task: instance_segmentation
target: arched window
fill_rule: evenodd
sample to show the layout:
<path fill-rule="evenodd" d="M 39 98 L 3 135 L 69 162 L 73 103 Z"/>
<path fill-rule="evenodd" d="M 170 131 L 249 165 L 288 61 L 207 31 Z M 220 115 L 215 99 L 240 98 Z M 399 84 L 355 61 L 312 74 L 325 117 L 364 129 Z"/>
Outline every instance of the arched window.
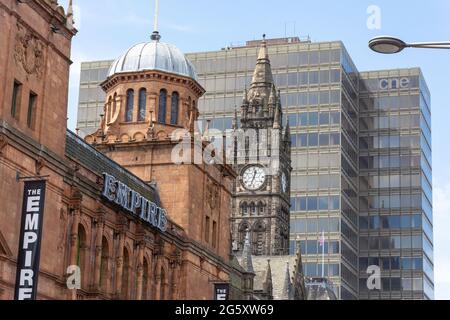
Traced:
<path fill-rule="evenodd" d="M 166 123 L 166 112 L 167 96 L 167 92 L 164 88 L 160 91 L 159 102 L 158 121 L 160 123 Z"/>
<path fill-rule="evenodd" d="M 100 268 L 100 287 L 103 292 L 106 293 L 108 292 L 108 277 L 109 271 L 108 273 L 109 255 L 109 245 L 107 239 L 103 236 L 102 243 L 101 263 Z"/>
<path fill-rule="evenodd" d="M 246 215 L 248 215 L 248 207 L 247 202 L 243 202 L 241 205 L 241 214 L 245 216 Z"/>
<path fill-rule="evenodd" d="M 250 215 L 251 215 L 255 216 L 256 214 L 256 207 L 255 203 L 252 202 L 250 205 Z"/>
<path fill-rule="evenodd" d="M 142 282 L 143 280 L 142 287 L 142 300 L 146 300 L 149 299 L 150 295 L 148 293 L 148 289 L 149 271 L 149 266 L 146 258 L 144 258 L 143 267 L 143 273 Z"/>
<path fill-rule="evenodd" d="M 133 118 L 133 114 L 134 96 L 134 90 L 130 89 L 127 92 L 126 108 L 125 117 L 125 122 L 132 122 Z"/>
<path fill-rule="evenodd" d="M 258 205 L 258 209 L 257 207 L 258 213 L 259 215 L 263 215 L 265 210 L 265 206 L 263 202 L 259 202 Z"/>
<path fill-rule="evenodd" d="M 139 102 L 138 106 L 139 110 L 138 115 L 138 121 L 145 121 L 146 115 L 146 102 L 147 92 L 145 88 L 141 88 L 139 92 Z"/>
<path fill-rule="evenodd" d="M 241 251 L 243 250 L 245 242 L 245 240 L 248 230 L 250 230 L 250 227 L 248 223 L 244 221 L 244 222 L 241 223 L 238 230 L 239 231 L 239 235 L 238 250 Z"/>
<path fill-rule="evenodd" d="M 125 248 L 124 247 L 123 256 L 123 262 L 122 281 L 122 286 L 121 290 L 123 299 L 128 299 L 129 282 L 130 264 L 130 256 L 127 249 Z"/>
<path fill-rule="evenodd" d="M 253 241 L 252 250 L 254 255 L 261 255 L 264 253 L 265 243 L 265 239 L 266 227 L 264 223 L 265 222 L 259 221 L 253 226 Z"/>
<path fill-rule="evenodd" d="M 171 100 L 171 120 L 170 124 L 173 125 L 177 125 L 178 123 L 179 104 L 179 96 L 178 92 L 173 92 Z"/>

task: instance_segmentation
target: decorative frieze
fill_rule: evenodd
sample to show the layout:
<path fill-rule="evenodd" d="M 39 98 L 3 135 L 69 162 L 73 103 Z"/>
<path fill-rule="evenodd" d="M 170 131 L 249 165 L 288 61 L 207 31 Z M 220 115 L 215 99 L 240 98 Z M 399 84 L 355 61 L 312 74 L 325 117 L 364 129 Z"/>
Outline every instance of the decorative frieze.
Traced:
<path fill-rule="evenodd" d="M 39 39 L 37 35 L 22 25 L 17 22 L 17 28 L 16 41 L 14 49 L 14 57 L 17 65 L 20 65 L 28 75 L 35 75 L 37 79 L 41 79 L 43 75 L 44 63 L 44 50 L 45 46 L 43 42 Z"/>

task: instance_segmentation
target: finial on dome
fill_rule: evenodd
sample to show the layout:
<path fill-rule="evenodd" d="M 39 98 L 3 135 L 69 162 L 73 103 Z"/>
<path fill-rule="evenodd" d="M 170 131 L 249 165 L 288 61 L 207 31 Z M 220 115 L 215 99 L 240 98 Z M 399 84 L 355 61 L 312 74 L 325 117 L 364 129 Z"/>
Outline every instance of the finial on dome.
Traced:
<path fill-rule="evenodd" d="M 159 41 L 161 38 L 161 36 L 158 31 L 158 27 L 159 9 L 159 0 L 155 0 L 155 5 L 154 24 L 154 30 L 151 36 L 151 40 L 155 41 Z"/>
<path fill-rule="evenodd" d="M 266 38 L 266 34 L 263 34 L 263 41 L 262 39 L 260 50 L 258 56 L 258 60 L 268 60 L 268 51 Z"/>
<path fill-rule="evenodd" d="M 155 41 L 159 41 L 161 38 L 161 36 L 158 31 L 154 31 L 151 36 L 151 40 Z"/>

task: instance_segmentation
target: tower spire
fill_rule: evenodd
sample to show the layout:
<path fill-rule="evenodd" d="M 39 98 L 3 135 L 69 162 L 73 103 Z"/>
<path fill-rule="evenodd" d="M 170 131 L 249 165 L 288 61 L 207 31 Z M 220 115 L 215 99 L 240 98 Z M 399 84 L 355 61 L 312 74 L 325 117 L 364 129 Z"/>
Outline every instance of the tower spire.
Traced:
<path fill-rule="evenodd" d="M 288 143 L 292 142 L 291 141 L 290 125 L 289 120 L 287 122 L 285 131 L 284 136 L 284 141 Z"/>
<path fill-rule="evenodd" d="M 235 106 L 234 115 L 234 117 L 232 121 L 232 128 L 233 130 L 237 130 L 238 126 L 238 119 L 237 110 L 237 106 Z"/>
<path fill-rule="evenodd" d="M 273 78 L 269 56 L 268 51 L 267 42 L 264 34 L 262 40 L 258 55 L 257 62 L 252 81 L 252 87 L 256 85 L 261 84 L 268 86 L 271 86 L 273 83 Z"/>
<path fill-rule="evenodd" d="M 244 269 L 248 272 L 254 272 L 252 258 L 251 246 L 250 241 L 250 231 L 251 230 L 247 229 L 246 234 L 243 251 L 242 254 L 242 265 Z"/>
<path fill-rule="evenodd" d="M 151 36 L 151 40 L 158 41 L 162 38 L 161 37 L 158 30 L 159 26 L 158 24 L 159 22 L 159 0 L 155 0 L 155 8 L 154 19 L 154 23 L 153 32 Z"/>
<path fill-rule="evenodd" d="M 263 41 L 262 39 L 261 45 L 258 56 L 258 60 L 262 60 L 264 59 L 268 60 L 269 59 L 268 55 L 267 42 L 265 37 L 267 36 L 264 33 L 263 37 Z"/>
<path fill-rule="evenodd" d="M 286 267 L 285 279 L 284 281 L 282 295 L 282 300 L 291 300 L 292 296 L 291 295 L 292 285 L 290 276 L 289 263 L 290 262 L 287 262 Z"/>
<path fill-rule="evenodd" d="M 271 268 L 270 259 L 267 260 L 267 265 L 265 277 L 265 280 L 263 284 L 264 289 L 265 293 L 272 297 L 273 291 L 272 275 Z"/>

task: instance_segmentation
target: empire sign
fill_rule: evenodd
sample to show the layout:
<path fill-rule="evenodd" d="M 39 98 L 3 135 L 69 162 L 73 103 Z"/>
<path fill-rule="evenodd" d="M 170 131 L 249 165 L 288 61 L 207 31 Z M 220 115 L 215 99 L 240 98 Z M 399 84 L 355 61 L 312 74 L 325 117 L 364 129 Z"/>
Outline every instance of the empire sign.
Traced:
<path fill-rule="evenodd" d="M 165 210 L 159 207 L 152 201 L 142 196 L 137 192 L 107 173 L 103 173 L 104 177 L 104 186 L 102 195 L 110 201 L 113 202 L 132 214 L 132 215 L 137 216 L 142 220 L 149 223 L 156 228 L 164 232 L 167 228 L 167 214 Z"/>
<path fill-rule="evenodd" d="M 45 197 L 46 181 L 29 181 L 25 183 L 23 198 L 21 230 L 20 233 L 20 240 L 17 264 L 15 294 L 15 300 L 36 300 L 37 294 L 39 270 L 40 255 L 42 232 Z"/>

